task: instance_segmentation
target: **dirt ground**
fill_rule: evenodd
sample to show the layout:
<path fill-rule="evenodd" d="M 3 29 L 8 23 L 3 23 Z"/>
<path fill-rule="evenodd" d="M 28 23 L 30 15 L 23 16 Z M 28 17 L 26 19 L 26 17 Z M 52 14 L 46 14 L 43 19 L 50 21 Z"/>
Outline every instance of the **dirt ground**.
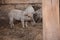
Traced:
<path fill-rule="evenodd" d="M 22 27 L 20 22 L 16 22 L 14 28 L 12 30 L 10 27 L 7 20 L 4 20 L 4 17 L 1 17 L 0 22 L 0 40 L 43 40 L 42 37 L 43 36 L 42 33 L 43 30 L 42 23 L 38 23 L 35 25 L 33 25 L 29 23 L 28 25 L 29 26 L 24 28 Z"/>
<path fill-rule="evenodd" d="M 17 21 L 13 23 L 15 23 L 15 27 L 14 25 L 13 29 L 11 29 L 8 22 L 9 22 L 7 15 L 8 14 L 3 14 L 6 12 L 0 12 L 0 40 L 43 40 L 42 36 L 44 36 L 42 34 L 43 30 L 42 23 L 38 23 L 34 25 L 33 25 L 29 23 L 28 22 L 28 27 L 23 28 L 21 24 L 21 22 Z"/>

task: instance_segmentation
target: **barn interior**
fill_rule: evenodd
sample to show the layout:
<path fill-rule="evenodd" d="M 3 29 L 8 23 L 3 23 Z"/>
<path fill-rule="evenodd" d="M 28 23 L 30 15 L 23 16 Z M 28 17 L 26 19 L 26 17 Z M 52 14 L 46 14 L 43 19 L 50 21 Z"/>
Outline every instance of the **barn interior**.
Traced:
<path fill-rule="evenodd" d="M 9 14 L 10 10 L 14 9 L 23 10 L 27 8 L 27 6 L 32 5 L 35 11 L 42 8 L 42 0 L 0 0 L 0 40 L 43 40 L 43 33 L 41 32 L 43 32 L 42 19 L 43 18 L 38 18 L 35 16 L 34 15 L 34 19 L 38 19 L 34 21 L 37 23 L 34 25 L 33 25 L 30 23 L 28 23 L 28 27 L 23 28 L 21 22 L 22 21 L 15 20 L 14 23 L 14 27 L 12 28 L 10 28 L 9 21 L 8 12 Z M 39 11 L 42 12 L 42 11 L 43 10 Z"/>

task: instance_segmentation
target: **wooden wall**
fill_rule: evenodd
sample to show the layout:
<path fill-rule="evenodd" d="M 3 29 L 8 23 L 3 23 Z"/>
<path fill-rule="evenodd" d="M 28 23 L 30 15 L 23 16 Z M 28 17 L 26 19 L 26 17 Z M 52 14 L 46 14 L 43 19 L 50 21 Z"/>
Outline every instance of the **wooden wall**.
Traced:
<path fill-rule="evenodd" d="M 3 2 L 0 2 L 2 4 L 13 4 L 18 3 L 16 4 L 21 3 L 41 3 L 43 1 L 41 0 L 0 0 L 1 1 Z"/>
<path fill-rule="evenodd" d="M 59 0 L 43 0 L 42 3 L 43 1 L 43 6 L 42 4 L 43 10 L 43 39 L 46 40 L 60 40 L 60 33 L 59 20 Z"/>
<path fill-rule="evenodd" d="M 11 9 L 19 9 L 23 10 L 29 5 L 34 5 L 41 7 L 42 7 L 41 4 L 42 6 L 41 0 L 0 0 L 0 15 L 4 14 L 2 15 L 4 15 L 8 13 Z M 39 5 L 37 5 L 37 4 L 38 4 Z"/>

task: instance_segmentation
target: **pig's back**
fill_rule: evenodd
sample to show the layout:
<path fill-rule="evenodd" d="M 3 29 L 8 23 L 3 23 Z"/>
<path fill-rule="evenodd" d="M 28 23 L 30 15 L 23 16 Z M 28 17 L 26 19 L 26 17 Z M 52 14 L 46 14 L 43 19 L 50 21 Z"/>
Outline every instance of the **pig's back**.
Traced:
<path fill-rule="evenodd" d="M 9 14 L 9 17 L 13 18 L 12 17 L 17 20 L 21 20 L 19 19 L 21 18 L 23 14 L 21 10 L 17 10 L 13 9 L 15 10 L 11 10 Z"/>

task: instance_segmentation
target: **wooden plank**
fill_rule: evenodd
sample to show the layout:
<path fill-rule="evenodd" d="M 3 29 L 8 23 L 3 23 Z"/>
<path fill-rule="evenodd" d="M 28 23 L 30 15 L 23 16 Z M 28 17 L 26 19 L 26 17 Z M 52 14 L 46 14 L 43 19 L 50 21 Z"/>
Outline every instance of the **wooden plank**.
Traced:
<path fill-rule="evenodd" d="M 0 0 L 0 4 L 4 4 L 4 0 Z"/>
<path fill-rule="evenodd" d="M 10 3 L 14 4 L 15 3 L 41 3 L 41 0 L 5 0 L 5 4 L 6 2 L 7 4 Z"/>
<path fill-rule="evenodd" d="M 43 11 L 42 9 L 43 13 L 43 40 L 60 40 L 59 36 L 60 38 L 60 34 L 58 33 L 60 33 L 59 20 L 59 0 L 44 0 L 42 1 L 43 5 L 42 4 L 43 8 Z"/>
<path fill-rule="evenodd" d="M 0 5 L 2 2 L 2 0 L 0 0 Z"/>

